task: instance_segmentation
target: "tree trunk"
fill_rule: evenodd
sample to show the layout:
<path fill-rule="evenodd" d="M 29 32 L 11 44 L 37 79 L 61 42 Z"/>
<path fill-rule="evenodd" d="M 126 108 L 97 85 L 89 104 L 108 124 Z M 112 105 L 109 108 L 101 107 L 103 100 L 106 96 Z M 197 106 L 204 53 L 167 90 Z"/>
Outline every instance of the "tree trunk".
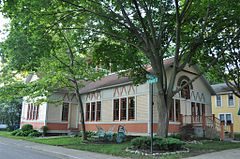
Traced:
<path fill-rule="evenodd" d="M 167 137 L 168 131 L 169 120 L 167 119 L 169 119 L 168 114 L 168 105 L 166 96 L 162 88 L 161 89 L 161 85 L 159 81 L 155 84 L 157 84 L 157 104 L 158 116 L 157 131 L 157 135 L 161 137 Z"/>
<path fill-rule="evenodd" d="M 77 90 L 75 91 L 77 95 L 79 108 L 80 108 L 81 120 L 81 124 L 82 134 L 82 138 L 83 140 L 87 140 L 86 128 L 85 127 L 84 112 L 83 105 L 80 92 L 79 93 L 79 89 L 75 89 Z"/>

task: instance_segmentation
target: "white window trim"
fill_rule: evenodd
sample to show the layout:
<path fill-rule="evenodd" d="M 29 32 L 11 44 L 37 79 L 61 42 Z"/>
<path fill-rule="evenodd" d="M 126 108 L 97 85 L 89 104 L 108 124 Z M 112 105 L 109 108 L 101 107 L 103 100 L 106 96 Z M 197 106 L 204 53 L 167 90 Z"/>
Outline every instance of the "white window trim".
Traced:
<path fill-rule="evenodd" d="M 215 96 L 215 107 L 218 108 L 222 107 L 222 96 L 218 94 Z M 221 105 L 219 107 L 217 104 L 217 96 L 220 96 Z"/>
<path fill-rule="evenodd" d="M 89 102 L 86 102 L 84 106 L 85 106 L 86 109 L 86 104 L 89 103 L 90 104 L 89 115 L 89 120 L 84 122 L 88 123 L 93 122 L 98 122 L 102 121 L 102 100 L 93 100 Z M 96 120 L 96 115 L 97 117 L 96 113 L 97 115 L 97 102 L 101 102 L 101 110 L 100 114 L 101 112 L 101 117 L 99 121 Z M 91 110 L 92 112 L 92 103 L 95 103 L 95 120 L 92 121 L 91 119 L 92 115 Z M 85 120 L 86 118 L 86 110 L 85 108 L 84 115 Z"/>
<path fill-rule="evenodd" d="M 232 125 L 234 123 L 233 118 L 233 117 L 232 113 L 228 113 L 230 112 L 226 113 L 220 113 L 219 112 L 218 117 L 220 120 L 220 115 L 224 115 L 224 119 L 225 125 L 225 127 L 227 123 L 226 120 L 226 115 L 229 114 L 231 115 L 231 119 Z"/>
<path fill-rule="evenodd" d="M 137 98 L 136 95 L 126 95 L 128 96 L 117 97 L 113 98 L 112 101 L 112 118 L 113 122 L 122 121 L 126 122 L 131 121 L 136 121 L 136 116 L 137 112 L 136 114 L 137 108 L 136 109 L 137 105 L 136 107 Z M 134 98 L 135 106 L 134 115 L 134 119 L 129 120 L 128 113 L 128 104 L 129 104 L 128 102 L 130 97 L 133 97 Z M 122 98 L 126 98 L 126 120 L 121 120 L 121 99 L 124 99 Z M 119 120 L 114 120 L 114 100 L 117 100 L 115 99 L 119 100 Z"/>
<path fill-rule="evenodd" d="M 235 95 L 233 93 L 229 93 L 227 96 L 228 107 L 235 107 Z M 233 105 L 229 105 L 229 95 L 232 94 L 233 98 Z"/>

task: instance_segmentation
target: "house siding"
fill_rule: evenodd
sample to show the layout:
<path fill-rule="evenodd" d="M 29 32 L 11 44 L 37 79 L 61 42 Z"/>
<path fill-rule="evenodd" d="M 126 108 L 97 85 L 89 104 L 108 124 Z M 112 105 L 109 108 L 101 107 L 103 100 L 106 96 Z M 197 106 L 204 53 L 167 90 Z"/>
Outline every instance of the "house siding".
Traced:
<path fill-rule="evenodd" d="M 240 99 L 236 96 L 234 94 L 234 105 L 229 107 L 228 104 L 228 94 L 232 92 L 223 92 L 219 94 L 221 96 L 222 100 L 222 105 L 221 107 L 217 107 L 216 104 L 216 96 L 212 96 L 212 110 L 214 115 L 215 113 L 215 117 L 219 118 L 219 114 L 223 114 L 230 113 L 232 115 L 233 125 L 234 132 L 240 133 L 240 115 L 238 115 L 238 113 L 240 106 Z"/>

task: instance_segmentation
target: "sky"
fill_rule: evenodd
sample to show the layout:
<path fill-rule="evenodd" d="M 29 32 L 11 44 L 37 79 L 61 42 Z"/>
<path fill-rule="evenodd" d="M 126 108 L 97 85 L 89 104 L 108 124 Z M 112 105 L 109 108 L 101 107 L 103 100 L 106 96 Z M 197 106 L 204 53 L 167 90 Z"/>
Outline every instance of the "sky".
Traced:
<path fill-rule="evenodd" d="M 1 13 L 0 11 L 0 42 L 4 40 L 5 39 L 7 35 L 4 30 L 5 26 L 9 23 L 9 19 L 4 18 L 2 14 Z"/>

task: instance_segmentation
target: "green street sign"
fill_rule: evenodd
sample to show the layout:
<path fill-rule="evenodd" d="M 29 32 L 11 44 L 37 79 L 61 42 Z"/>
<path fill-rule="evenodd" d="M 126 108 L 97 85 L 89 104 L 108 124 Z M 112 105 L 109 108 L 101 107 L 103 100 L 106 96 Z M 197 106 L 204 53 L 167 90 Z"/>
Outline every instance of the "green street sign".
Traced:
<path fill-rule="evenodd" d="M 156 83 L 158 80 L 158 78 L 153 75 L 149 74 L 147 74 L 147 80 L 148 78 L 147 82 L 151 84 L 154 83 Z"/>

